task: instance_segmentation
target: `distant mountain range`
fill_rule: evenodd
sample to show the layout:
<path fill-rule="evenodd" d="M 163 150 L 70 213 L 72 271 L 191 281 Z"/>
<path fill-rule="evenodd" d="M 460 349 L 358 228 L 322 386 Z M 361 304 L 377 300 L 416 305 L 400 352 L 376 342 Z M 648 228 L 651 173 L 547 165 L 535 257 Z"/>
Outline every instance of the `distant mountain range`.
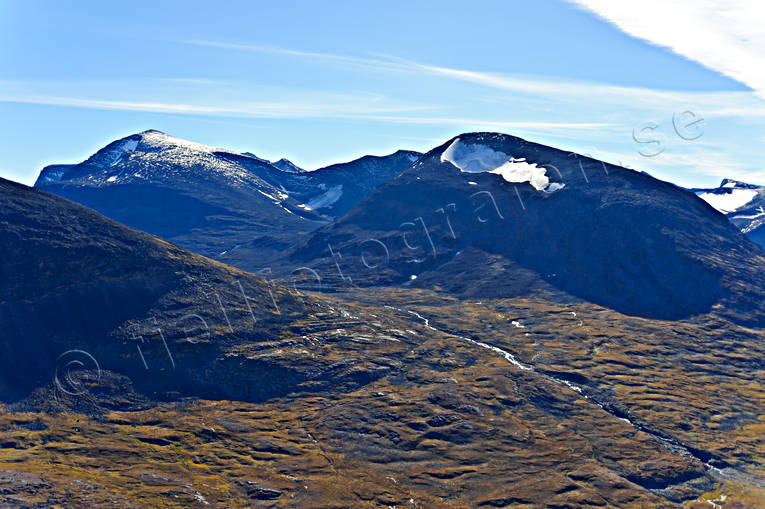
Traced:
<path fill-rule="evenodd" d="M 42 171 L 34 187 L 77 201 L 129 226 L 158 235 L 188 249 L 249 270 L 261 269 L 265 260 L 278 254 L 300 237 L 346 212 L 383 181 L 395 175 L 419 158 L 419 153 L 404 150 L 382 157 L 371 156 L 306 173 L 285 159 L 272 163 L 251 154 L 241 154 L 182 140 L 157 131 L 150 130 L 114 141 L 80 164 L 47 166 Z"/>
<path fill-rule="evenodd" d="M 476 295 L 525 292 L 548 284 L 573 296 L 627 313 L 653 317 L 680 318 L 708 310 L 718 302 L 728 302 L 731 314 L 759 318 L 765 280 L 757 269 L 763 252 L 745 240 L 734 224 L 756 241 L 765 213 L 757 212 L 765 201 L 761 188 L 727 180 L 714 190 L 695 189 L 694 194 L 641 173 L 505 135 L 490 133 L 463 134 L 424 154 L 402 151 L 383 157 L 367 156 L 307 173 L 283 159 L 272 163 L 249 153 L 242 154 L 188 142 L 157 131 L 146 131 L 111 143 L 80 164 L 46 166 L 35 187 L 75 200 L 127 225 L 164 237 L 180 246 L 250 271 L 266 270 L 289 278 L 298 266 L 322 268 L 325 286 L 337 277 L 340 283 L 430 285 Z M 489 260 L 505 268 L 487 280 L 481 267 Z M 733 224 L 712 210 L 704 201 L 728 215 Z M 743 287 L 734 274 L 749 274 Z"/>
<path fill-rule="evenodd" d="M 287 159 L 283 158 L 275 161 L 270 161 L 260 158 L 254 154 L 250 152 L 244 152 L 243 155 L 249 156 L 260 161 L 271 165 L 283 171 L 290 173 L 301 173 L 306 171 L 299 167 Z"/>
<path fill-rule="evenodd" d="M 752 185 L 730 179 L 723 179 L 719 187 L 711 189 L 692 189 L 697 195 L 706 201 L 713 207 L 727 216 L 730 220 L 735 225 L 752 240 L 761 246 L 765 247 L 765 201 L 765 186 Z"/>

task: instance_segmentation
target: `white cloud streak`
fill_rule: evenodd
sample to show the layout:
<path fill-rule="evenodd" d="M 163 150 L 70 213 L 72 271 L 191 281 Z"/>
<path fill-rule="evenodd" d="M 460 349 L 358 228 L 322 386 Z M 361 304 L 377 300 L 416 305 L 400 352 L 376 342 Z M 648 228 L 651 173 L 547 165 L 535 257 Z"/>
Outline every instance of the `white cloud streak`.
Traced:
<path fill-rule="evenodd" d="M 691 104 L 702 109 L 707 116 L 740 117 L 744 116 L 765 117 L 765 101 L 750 92 L 725 91 L 719 92 L 702 92 L 667 90 L 602 84 L 598 83 L 484 72 L 430 65 L 388 55 L 377 55 L 373 57 L 357 57 L 330 53 L 312 52 L 268 46 L 200 40 L 182 41 L 186 44 L 266 54 L 282 55 L 380 72 L 397 72 L 441 77 L 494 89 L 535 96 L 542 96 L 556 100 L 595 101 L 601 106 L 607 105 L 613 108 L 633 109 L 637 108 L 666 110 L 668 106 L 675 107 L 680 104 Z"/>
<path fill-rule="evenodd" d="M 15 93 L 4 93 L 0 87 L 0 101 L 8 102 L 98 109 L 193 115 L 206 115 L 228 117 L 285 119 L 296 118 L 363 118 L 373 115 L 408 112 L 421 112 L 432 108 L 425 106 L 412 106 L 387 103 L 380 98 L 367 96 L 318 96 L 310 100 L 284 100 L 265 102 L 246 102 L 214 105 L 143 101 L 133 101 Z"/>
<path fill-rule="evenodd" d="M 676 53 L 728 76 L 754 89 L 760 97 L 765 98 L 765 2 L 758 0 L 643 0 L 639 2 L 610 0 L 570 0 L 596 14 L 630 35 L 670 49 Z"/>

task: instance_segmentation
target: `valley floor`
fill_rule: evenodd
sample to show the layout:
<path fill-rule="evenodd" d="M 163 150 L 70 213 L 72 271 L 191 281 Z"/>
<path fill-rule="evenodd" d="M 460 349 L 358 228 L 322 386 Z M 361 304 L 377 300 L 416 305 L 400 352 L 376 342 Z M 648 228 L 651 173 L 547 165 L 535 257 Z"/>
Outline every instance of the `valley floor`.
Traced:
<path fill-rule="evenodd" d="M 193 399 L 145 404 L 129 411 L 103 410 L 86 414 L 73 411 L 72 397 L 49 391 L 65 412 L 44 412 L 11 406 L 0 411 L 0 505 L 35 507 L 342 507 L 762 507 L 765 503 L 765 431 L 762 334 L 707 314 L 692 321 L 668 322 L 628 317 L 590 304 L 561 301 L 543 293 L 513 299 L 463 300 L 428 290 L 381 288 L 315 295 L 346 317 L 329 322 L 306 318 L 287 328 L 277 350 L 266 353 L 348 366 L 358 384 L 331 390 L 303 385 L 299 391 L 261 404 Z M 375 328 L 365 335 L 362 314 Z"/>

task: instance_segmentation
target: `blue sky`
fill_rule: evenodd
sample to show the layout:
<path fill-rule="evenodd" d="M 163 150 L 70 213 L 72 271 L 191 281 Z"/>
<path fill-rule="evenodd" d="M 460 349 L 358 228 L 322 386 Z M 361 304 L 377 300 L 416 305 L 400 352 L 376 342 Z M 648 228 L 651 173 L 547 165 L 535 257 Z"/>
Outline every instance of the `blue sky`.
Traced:
<path fill-rule="evenodd" d="M 284 156 L 309 169 L 370 153 L 383 154 L 402 148 L 426 150 L 461 132 L 479 130 L 500 131 L 623 164 L 687 186 L 716 185 L 723 176 L 765 184 L 761 151 L 765 138 L 765 102 L 758 78 L 705 57 L 711 51 L 697 51 L 710 37 L 701 16 L 657 34 L 622 21 L 621 12 L 601 12 L 596 2 L 522 1 L 360 2 L 340 1 L 224 2 L 79 2 L 0 1 L 0 176 L 30 184 L 44 164 L 80 161 L 110 141 L 150 128 L 205 144 L 254 153 L 274 160 Z M 681 137 L 673 130 L 673 115 L 681 126 L 692 120 L 689 111 L 704 120 Z M 663 136 L 659 154 L 657 143 L 636 143 L 633 135 L 644 141 Z M 741 53 L 739 69 L 749 68 L 748 53 Z M 679 33 L 688 35 L 678 42 L 661 37 Z"/>

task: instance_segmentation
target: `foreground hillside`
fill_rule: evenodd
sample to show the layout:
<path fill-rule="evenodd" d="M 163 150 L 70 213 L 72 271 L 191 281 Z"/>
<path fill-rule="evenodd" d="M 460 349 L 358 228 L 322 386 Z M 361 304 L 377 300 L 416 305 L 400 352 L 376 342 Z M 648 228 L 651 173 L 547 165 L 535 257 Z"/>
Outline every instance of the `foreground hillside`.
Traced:
<path fill-rule="evenodd" d="M 686 415 L 668 406 L 661 423 L 642 416 L 639 404 L 622 394 L 610 380 L 545 368 L 516 341 L 500 343 L 483 315 L 460 310 L 460 322 L 436 327 L 419 318 L 417 309 L 437 315 L 460 303 L 431 294 L 394 291 L 386 294 L 308 297 L 182 250 L 155 237 L 131 230 L 66 200 L 4 181 L 1 190 L 5 284 L 1 312 L 3 331 L 1 484 L 4 504 L 116 507 L 145 506 L 232 506 L 371 507 L 381 505 L 436 507 L 566 506 L 665 507 L 713 492 L 722 483 L 741 500 L 757 495 L 746 490 L 751 462 L 760 445 L 756 437 L 736 455 L 716 445 L 727 430 L 756 425 L 756 412 L 745 403 L 759 396 L 755 385 L 720 392 L 718 406 L 740 405 L 741 419 L 690 439 L 670 425 Z M 542 313 L 539 327 L 579 334 L 565 313 Z M 635 341 L 651 324 L 621 330 L 618 321 L 610 326 L 625 333 L 624 342 Z M 480 329 L 475 342 L 449 329 Z M 518 314 L 504 312 L 492 319 L 503 327 Z M 663 386 L 659 377 L 655 390 L 683 397 L 677 388 Z M 57 356 L 77 354 L 80 366 Z M 570 340 L 549 349 L 555 355 Z"/>
<path fill-rule="evenodd" d="M 700 339 L 705 327 L 688 324 L 634 320 L 590 305 L 560 306 L 544 296 L 467 303 L 425 292 L 406 293 L 392 289 L 373 295 L 385 305 L 360 303 L 372 296 L 362 293 L 323 299 L 351 316 L 322 327 L 309 321 L 272 356 L 310 358 L 312 364 L 333 359 L 346 365 L 370 357 L 387 368 L 351 388 L 326 390 L 318 386 L 259 403 L 184 398 L 173 402 L 144 401 L 141 407 L 92 413 L 58 413 L 31 408 L 24 412 L 0 413 L 3 446 L 0 465 L 4 502 L 107 507 L 468 507 L 709 507 L 706 498 L 725 508 L 760 507 L 763 449 L 761 404 L 765 390 L 755 375 L 739 376 L 745 353 L 762 360 L 761 335 L 717 323 L 719 337 L 734 336 L 719 352 Z M 355 333 L 353 317 L 373 326 L 388 325 L 386 336 Z M 104 383 L 92 383 L 80 398 L 96 404 L 105 399 Z M 57 400 L 62 406 L 76 399 L 59 393 Z M 680 345 L 680 361 L 670 354 Z"/>

